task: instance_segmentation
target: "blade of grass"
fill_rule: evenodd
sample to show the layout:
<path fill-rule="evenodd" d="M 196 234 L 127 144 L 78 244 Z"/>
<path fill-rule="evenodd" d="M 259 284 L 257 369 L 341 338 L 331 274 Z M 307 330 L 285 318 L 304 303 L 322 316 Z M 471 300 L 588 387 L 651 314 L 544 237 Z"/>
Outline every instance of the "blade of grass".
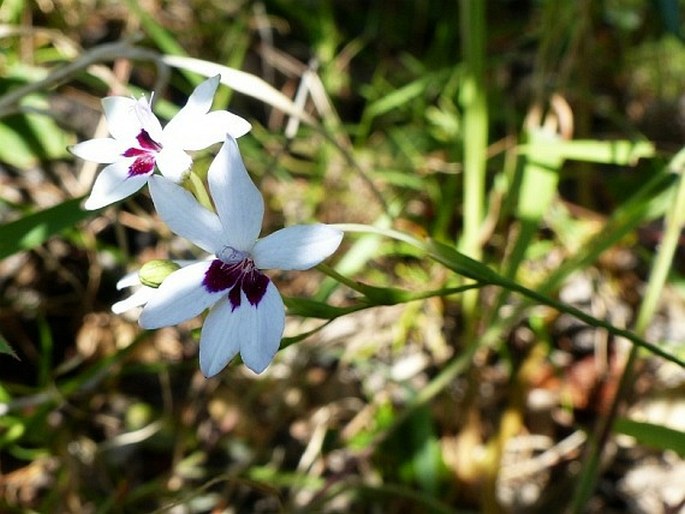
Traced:
<path fill-rule="evenodd" d="M 168 54 L 187 55 L 185 49 L 178 43 L 176 38 L 159 23 L 142 7 L 140 2 L 133 0 L 127 0 L 126 4 L 128 8 L 139 20 L 143 28 L 161 51 Z M 194 83 L 195 87 L 199 83 Z"/>
<path fill-rule="evenodd" d="M 20 251 L 31 249 L 43 243 L 50 237 L 73 226 L 78 222 L 96 215 L 98 211 L 84 211 L 80 207 L 83 197 L 69 200 L 50 208 L 34 213 L 29 214 L 15 221 L 0 226 L 0 260 Z"/>
<path fill-rule="evenodd" d="M 650 447 L 662 450 L 671 450 L 677 453 L 681 458 L 685 458 L 685 432 L 653 423 L 641 422 L 623 418 L 616 418 L 613 428 L 614 432 L 624 434 L 633 437 L 640 443 Z"/>
<path fill-rule="evenodd" d="M 462 41 L 464 64 L 460 98 L 463 111 L 463 133 L 464 177 L 463 204 L 464 212 L 463 231 L 460 248 L 463 253 L 477 259 L 480 254 L 480 228 L 483 218 L 485 195 L 485 171 L 487 150 L 488 118 L 484 75 L 485 67 L 485 3 L 462 0 L 460 4 L 461 10 L 460 14 L 462 33 Z"/>
<path fill-rule="evenodd" d="M 77 59 L 54 70 L 44 79 L 31 82 L 11 90 L 0 98 L 0 118 L 4 117 L 15 112 L 19 103 L 28 95 L 35 92 L 44 92 L 63 81 L 71 79 L 78 73 L 95 63 L 112 61 L 121 58 L 146 60 L 156 62 L 158 61 L 158 53 L 149 50 L 133 46 L 131 41 L 126 40 L 118 42 L 99 46 L 85 53 Z"/>
<path fill-rule="evenodd" d="M 475 259 L 481 259 L 481 244 L 480 229 L 484 218 L 486 161 L 487 157 L 488 118 L 485 77 L 485 39 L 486 35 L 485 12 L 485 2 L 460 0 L 460 15 L 464 72 L 462 79 L 460 97 L 463 113 L 463 231 L 459 243 L 460 251 Z M 476 324 L 474 316 L 479 292 L 473 291 L 464 295 L 462 305 L 466 327 L 466 338 L 470 340 Z"/>
<path fill-rule="evenodd" d="M 210 77 L 218 74 L 221 75 L 221 83 L 241 93 L 261 101 L 285 113 L 298 118 L 307 124 L 315 124 L 313 118 L 296 106 L 292 100 L 260 78 L 255 75 L 219 64 L 199 59 L 175 55 L 164 55 L 159 59 L 166 65 Z"/>
<path fill-rule="evenodd" d="M 13 357 L 18 359 L 18 357 L 15 352 L 6 340 L 2 335 L 0 332 L 0 354 L 7 354 L 13 356 Z"/>
<path fill-rule="evenodd" d="M 646 291 L 639 309 L 634 331 L 635 335 L 642 336 L 645 332 L 656 311 L 685 222 L 685 151 L 685 147 L 674 157 L 669 166 L 671 170 L 679 173 L 679 180 L 677 194 L 664 222 L 665 233 L 651 271 Z M 578 514 L 585 511 L 586 506 L 594 491 L 599 472 L 602 453 L 612 430 L 620 405 L 628 394 L 633 377 L 634 367 L 639 354 L 639 346 L 633 346 L 626 360 L 616 393 L 608 412 L 599 420 L 598 425 L 589 439 L 579 477 L 578 484 L 572 499 L 572 512 Z"/>
<path fill-rule="evenodd" d="M 635 344 L 665 359 L 685 368 L 685 362 L 678 357 L 667 352 L 658 346 L 648 342 L 632 331 L 616 327 L 606 321 L 594 317 L 576 308 L 525 287 L 500 275 L 485 265 L 459 252 L 453 247 L 437 241 L 421 241 L 408 234 L 396 230 L 386 229 L 360 224 L 333 224 L 333 226 L 347 232 L 374 233 L 382 235 L 405 242 L 423 251 L 430 257 L 456 273 L 481 283 L 505 288 L 517 293 L 539 304 L 550 307 L 560 312 L 566 313 L 592 326 L 605 329 L 613 335 L 625 338 Z"/>
<path fill-rule="evenodd" d="M 617 244 L 641 225 L 660 216 L 665 212 L 673 194 L 674 175 L 670 173 L 657 173 L 634 195 L 616 209 L 606 223 L 603 230 L 589 240 L 575 255 L 571 256 L 548 276 L 544 280 L 538 287 L 538 292 L 547 295 L 553 294 L 568 277 L 578 269 L 583 269 L 597 261 L 602 253 Z M 532 303 L 527 298 L 517 306 L 509 315 L 495 318 L 482 337 L 483 345 L 489 346 L 495 343 L 522 314 Z"/>

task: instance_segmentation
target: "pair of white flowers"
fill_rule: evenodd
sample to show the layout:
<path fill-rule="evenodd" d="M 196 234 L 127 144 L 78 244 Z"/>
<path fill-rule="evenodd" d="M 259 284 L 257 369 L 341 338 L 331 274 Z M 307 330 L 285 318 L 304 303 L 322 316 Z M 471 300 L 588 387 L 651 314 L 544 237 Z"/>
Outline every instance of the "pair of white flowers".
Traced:
<path fill-rule="evenodd" d="M 198 86 L 178 114 L 163 128 L 144 98 L 107 97 L 102 102 L 111 137 L 86 141 L 70 147 L 73 154 L 84 159 L 107 164 L 96 180 L 84 207 L 96 209 L 120 200 L 139 190 L 147 183 L 158 214 L 174 233 L 186 238 L 211 255 L 205 260 L 180 262 L 181 267 L 166 277 L 158 288 L 142 286 L 129 298 L 114 305 L 112 310 L 119 312 L 143 305 L 138 322 L 143 328 L 152 329 L 176 324 L 192 318 L 210 308 L 200 335 L 200 369 L 207 378 L 217 374 L 239 353 L 247 366 L 258 374 L 266 368 L 279 348 L 285 321 L 285 308 L 279 292 L 262 269 L 305 270 L 317 265 L 337 249 L 342 239 L 342 231 L 325 224 L 297 225 L 281 229 L 263 238 L 259 238 L 264 211 L 263 197 L 247 173 L 235 139 L 247 133 L 251 127 L 247 121 L 226 111 L 209 111 L 220 79 L 217 75 Z M 210 166 L 207 179 L 216 212 L 204 208 L 190 192 L 178 185 L 192 165 L 192 158 L 185 152 L 203 149 L 222 141 L 223 145 Z M 136 275 L 130 275 L 120 281 L 119 287 L 141 284 Z"/>

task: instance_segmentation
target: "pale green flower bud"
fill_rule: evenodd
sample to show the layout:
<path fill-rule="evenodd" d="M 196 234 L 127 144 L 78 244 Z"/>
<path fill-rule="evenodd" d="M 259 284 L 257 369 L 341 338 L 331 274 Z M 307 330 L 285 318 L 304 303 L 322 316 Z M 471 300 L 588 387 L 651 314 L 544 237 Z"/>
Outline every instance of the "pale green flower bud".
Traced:
<path fill-rule="evenodd" d="M 158 288 L 167 276 L 180 268 L 180 265 L 172 261 L 157 259 L 145 263 L 141 268 L 139 272 L 139 278 L 142 285 L 154 288 Z"/>

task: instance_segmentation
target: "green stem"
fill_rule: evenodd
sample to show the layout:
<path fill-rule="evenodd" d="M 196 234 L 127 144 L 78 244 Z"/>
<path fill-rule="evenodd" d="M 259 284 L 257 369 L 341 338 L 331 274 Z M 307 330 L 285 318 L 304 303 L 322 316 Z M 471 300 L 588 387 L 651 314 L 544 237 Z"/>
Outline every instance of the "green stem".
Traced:
<path fill-rule="evenodd" d="M 518 293 L 540 304 L 549 306 L 560 312 L 568 313 L 591 326 L 605 329 L 613 335 L 625 338 L 659 356 L 680 366 L 685 368 L 685 361 L 646 341 L 634 332 L 616 327 L 605 321 L 594 317 L 576 308 L 551 298 L 543 294 L 527 288 L 498 274 L 483 264 L 458 252 L 451 246 L 435 241 L 422 241 L 408 234 L 395 230 L 359 224 L 333 224 L 333 226 L 346 232 L 373 233 L 401 241 L 424 251 L 432 258 L 457 274 L 471 279 L 484 285 L 488 284 L 508 289 Z"/>
<path fill-rule="evenodd" d="M 485 2 L 478 0 L 462 0 L 460 4 L 461 10 L 462 47 L 464 62 L 464 75 L 461 92 L 461 102 L 464 113 L 463 118 L 464 136 L 463 140 L 464 182 L 463 200 L 464 216 L 461 246 L 462 251 L 472 257 L 478 259 L 480 255 L 480 227 L 483 219 L 485 195 L 485 174 L 488 128 L 488 117 L 484 78 L 485 64 Z"/>
<path fill-rule="evenodd" d="M 473 258 L 479 260 L 481 256 L 480 228 L 484 217 L 486 160 L 488 135 L 488 118 L 485 79 L 485 35 L 486 31 L 485 12 L 485 2 L 480 0 L 460 0 L 460 14 L 464 71 L 460 98 L 463 110 L 463 162 L 464 166 L 463 209 L 463 231 L 460 242 L 460 251 Z M 465 338 L 470 340 L 475 332 L 475 317 L 478 294 L 475 290 L 464 295 L 462 305 L 466 323 Z"/>
<path fill-rule="evenodd" d="M 685 180 L 682 173 L 685 167 L 685 148 L 673 158 L 670 166 L 672 170 L 680 173 L 678 188 L 675 199 L 665 219 L 665 233 L 652 268 L 646 292 L 639 309 L 634 331 L 637 336 L 643 336 L 656 311 L 671 265 L 685 221 Z M 572 503 L 572 513 L 581 514 L 594 491 L 600 468 L 602 451 L 612 431 L 615 420 L 622 402 L 626 398 L 633 380 L 634 367 L 639 353 L 639 347 L 634 345 L 631 349 L 625 363 L 616 393 L 607 413 L 599 420 L 596 428 L 589 440 L 585 452 L 585 457 Z"/>
<path fill-rule="evenodd" d="M 214 209 L 210 197 L 204 184 L 202 180 L 196 173 L 191 170 L 187 178 L 189 186 L 189 190 L 190 188 L 201 205 L 211 211 L 215 210 Z"/>

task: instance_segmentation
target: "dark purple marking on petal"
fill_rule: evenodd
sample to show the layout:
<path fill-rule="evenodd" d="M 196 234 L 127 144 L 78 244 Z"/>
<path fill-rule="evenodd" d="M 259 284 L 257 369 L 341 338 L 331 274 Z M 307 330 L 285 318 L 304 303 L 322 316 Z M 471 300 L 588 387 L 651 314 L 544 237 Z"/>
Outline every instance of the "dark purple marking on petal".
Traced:
<path fill-rule="evenodd" d="M 129 167 L 129 176 L 135 176 L 145 174 L 150 174 L 153 172 L 155 164 L 155 159 L 154 155 L 150 154 L 144 154 L 135 159 Z"/>
<path fill-rule="evenodd" d="M 149 155 L 150 152 L 146 150 L 140 148 L 134 147 L 132 147 L 128 149 L 122 154 L 122 156 L 127 157 L 135 157 L 143 155 Z"/>
<path fill-rule="evenodd" d="M 244 292 L 250 304 L 256 307 L 264 296 L 269 283 L 269 278 L 258 270 L 251 258 L 244 258 L 243 260 L 229 264 L 218 259 L 212 260 L 203 280 L 203 285 L 208 292 L 212 293 L 229 290 L 227 295 L 233 311 L 241 305 L 241 291 Z"/>
<path fill-rule="evenodd" d="M 160 144 L 153 140 L 149 134 L 145 129 L 141 129 L 141 131 L 136 138 L 141 147 L 142 148 L 151 151 L 157 152 L 161 151 L 162 147 Z"/>
<path fill-rule="evenodd" d="M 127 157 L 135 157 L 135 159 L 129 168 L 129 176 L 135 176 L 145 174 L 149 174 L 153 172 L 156 161 L 156 155 L 163 147 L 151 138 L 146 130 L 142 129 L 136 137 L 140 147 L 133 147 L 129 148 L 123 152 L 122 156 Z"/>
<path fill-rule="evenodd" d="M 264 296 L 269 283 L 269 278 L 265 275 L 255 268 L 243 276 L 242 287 L 251 305 L 256 306 Z"/>
<path fill-rule="evenodd" d="M 231 304 L 232 308 L 231 310 L 233 311 L 241 305 L 241 289 L 237 284 L 229 291 L 228 295 L 228 299 Z"/>
<path fill-rule="evenodd" d="M 203 284 L 210 293 L 221 291 L 233 287 L 241 276 L 241 271 L 240 263 L 231 264 L 227 264 L 218 259 L 216 259 L 211 262 L 210 266 L 205 274 Z"/>

